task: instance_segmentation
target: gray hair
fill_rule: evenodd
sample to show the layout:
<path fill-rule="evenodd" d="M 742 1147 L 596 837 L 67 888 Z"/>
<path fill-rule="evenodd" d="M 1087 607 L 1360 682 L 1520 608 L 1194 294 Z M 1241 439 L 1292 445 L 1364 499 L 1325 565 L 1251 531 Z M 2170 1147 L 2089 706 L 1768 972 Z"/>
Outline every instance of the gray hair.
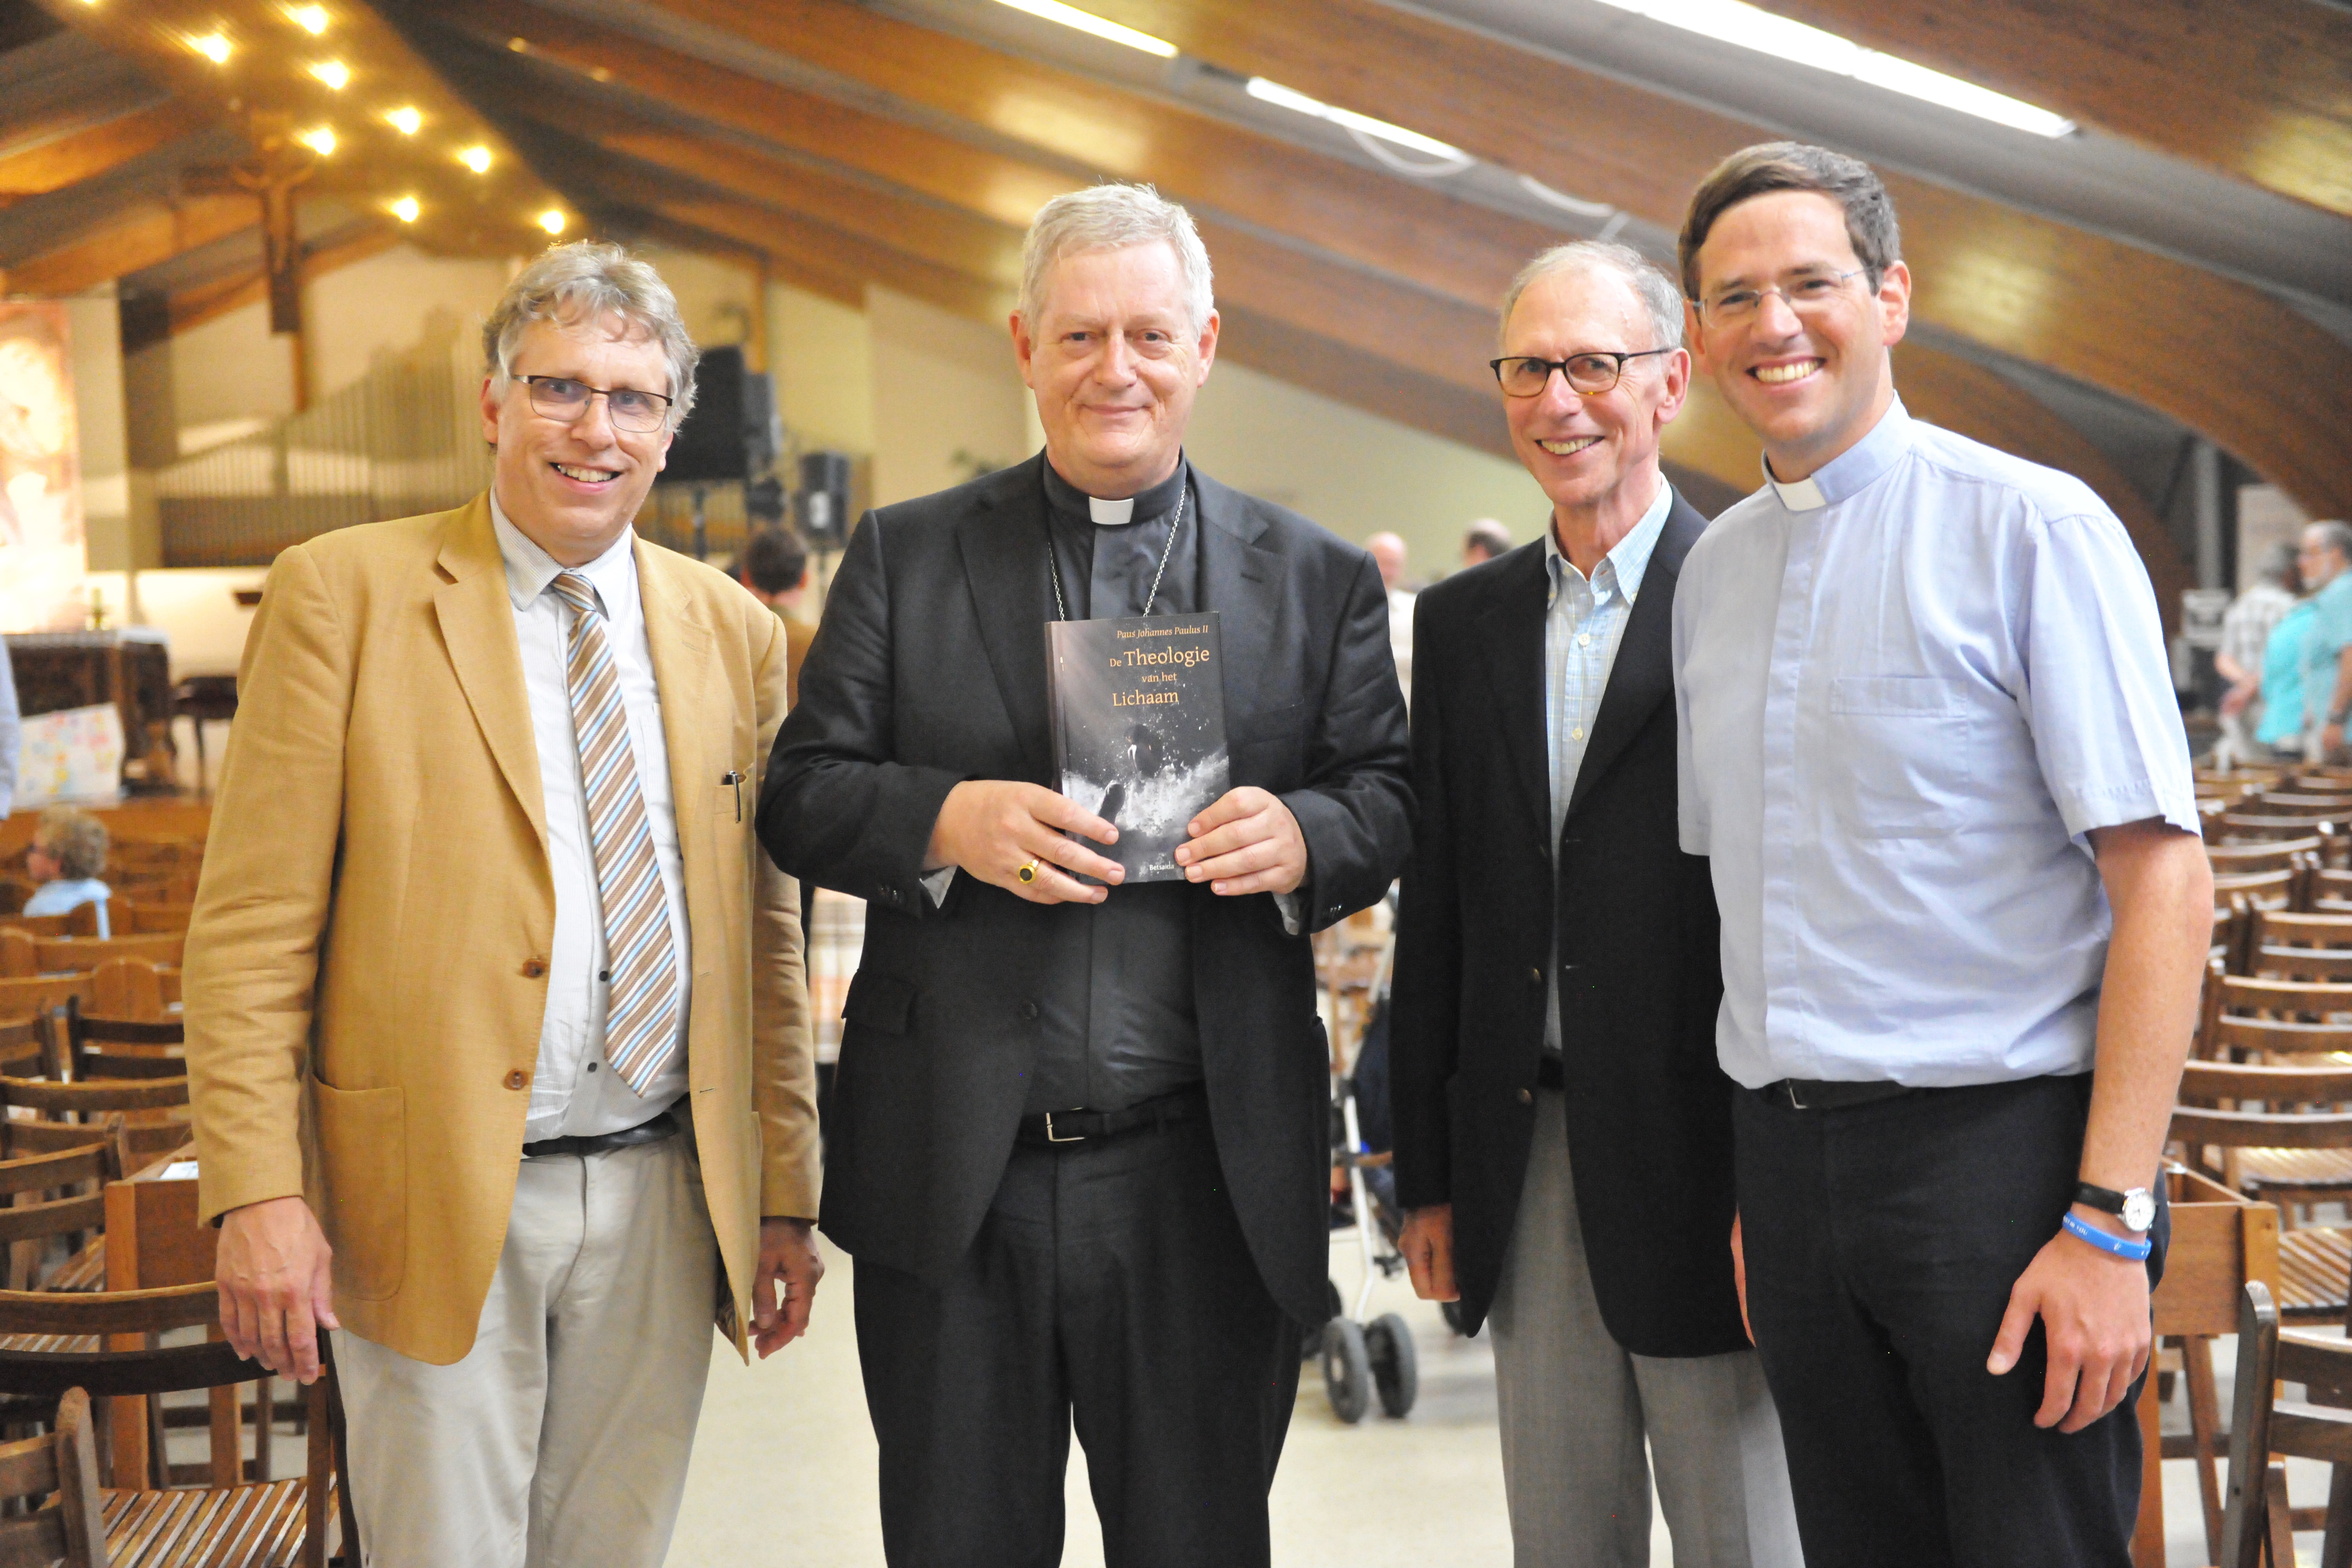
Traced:
<path fill-rule="evenodd" d="M 1514 309 L 1527 289 L 1541 279 L 1561 272 L 1606 273 L 1616 276 L 1630 287 L 1641 302 L 1654 327 L 1652 348 L 1681 348 L 1685 317 L 1683 300 L 1670 277 L 1630 247 L 1605 240 L 1578 240 L 1549 248 L 1524 266 L 1508 287 L 1501 305 L 1497 323 L 1498 349 Z"/>
<path fill-rule="evenodd" d="M 1024 240 L 1018 310 L 1024 323 L 1034 324 L 1042 306 L 1045 278 L 1053 265 L 1071 254 L 1165 242 L 1177 258 L 1184 285 L 1190 332 L 1196 337 L 1204 331 L 1214 308 L 1212 265 L 1191 216 L 1183 206 L 1162 197 L 1148 184 L 1106 183 L 1049 200 L 1034 216 Z"/>
<path fill-rule="evenodd" d="M 686 418 L 695 401 L 698 350 L 685 328 L 674 293 L 652 266 L 614 243 L 585 240 L 551 247 L 515 276 L 484 325 L 483 339 L 487 370 L 499 396 L 511 383 L 511 357 L 527 326 L 537 321 L 562 325 L 615 315 L 658 343 L 668 366 L 669 426 L 675 430 Z"/>
<path fill-rule="evenodd" d="M 2333 551 L 2348 564 L 2352 564 L 2352 525 L 2341 521 L 2315 521 L 2306 525 L 2305 532 L 2318 534 L 2323 548 Z"/>
<path fill-rule="evenodd" d="M 2261 580 L 2284 587 L 2294 587 L 2297 582 L 2296 549 L 2293 543 L 2283 542 L 2271 546 L 2263 552 L 2256 570 Z"/>

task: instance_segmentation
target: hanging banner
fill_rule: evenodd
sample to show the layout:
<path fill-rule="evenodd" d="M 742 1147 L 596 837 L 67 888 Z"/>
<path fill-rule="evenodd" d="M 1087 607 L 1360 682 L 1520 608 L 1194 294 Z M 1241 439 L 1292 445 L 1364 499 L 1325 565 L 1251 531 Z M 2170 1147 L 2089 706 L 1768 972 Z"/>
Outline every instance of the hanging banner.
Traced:
<path fill-rule="evenodd" d="M 68 348 L 67 308 L 58 301 L 0 301 L 0 632 L 64 629 L 81 626 L 86 612 L 81 593 L 87 561 L 79 467 L 79 440 Z"/>

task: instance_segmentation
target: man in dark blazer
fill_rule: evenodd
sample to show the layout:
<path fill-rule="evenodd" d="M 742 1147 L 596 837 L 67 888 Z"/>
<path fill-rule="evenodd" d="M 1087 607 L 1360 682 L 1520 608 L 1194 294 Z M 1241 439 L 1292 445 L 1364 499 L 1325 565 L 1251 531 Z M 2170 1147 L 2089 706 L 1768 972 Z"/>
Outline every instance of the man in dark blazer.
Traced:
<path fill-rule="evenodd" d="M 1706 863 L 1678 849 L 1670 637 L 1675 573 L 1706 521 L 1675 493 L 1658 468 L 1658 434 L 1680 409 L 1689 378 L 1674 284 L 1627 247 L 1580 241 L 1538 257 L 1505 299 L 1498 372 L 1515 449 L 1554 504 L 1546 536 L 1426 590 L 1418 605 L 1412 721 L 1416 826 L 1395 961 L 1391 1045 L 1396 1174 L 1415 1288 L 1493 1323 L 1507 1493 L 1519 1568 L 1647 1563 L 1652 1467 L 1680 1568 L 1794 1568 L 1801 1563 L 1775 1415 L 1740 1318 L 1732 1266 L 1731 1085 L 1717 1067 L 1717 922 Z"/>
<path fill-rule="evenodd" d="M 868 513 L 852 537 L 760 803 L 760 836 L 786 872 L 868 900 L 863 960 L 846 1000 L 821 1226 L 853 1256 L 860 1357 L 879 1446 L 885 1552 L 894 1565 L 1030 1565 L 1060 1561 L 1068 1434 L 1076 1425 L 1112 1563 L 1231 1568 L 1269 1561 L 1266 1498 L 1296 1392 L 1301 1328 L 1326 1316 L 1328 1074 L 1307 934 L 1381 898 L 1411 847 L 1405 716 L 1388 647 L 1386 595 L 1372 559 L 1292 513 L 1224 488 L 1184 460 L 1182 432 L 1216 345 L 1207 258 L 1185 213 L 1145 188 L 1103 185 L 1050 202 L 1031 228 L 1013 343 L 1047 438 L 1040 458 L 949 491 Z M 1122 886 L 1109 825 L 1054 793 L 1045 627 L 1053 619 L 1217 612 L 1232 790 L 1201 811 L 1177 857 L 1186 879 Z"/>

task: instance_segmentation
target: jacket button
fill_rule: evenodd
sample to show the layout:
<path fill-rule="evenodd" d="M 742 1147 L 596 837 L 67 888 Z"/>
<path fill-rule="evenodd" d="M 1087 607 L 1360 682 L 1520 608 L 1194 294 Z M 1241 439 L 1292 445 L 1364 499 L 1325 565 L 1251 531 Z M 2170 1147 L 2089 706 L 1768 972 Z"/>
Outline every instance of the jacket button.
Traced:
<path fill-rule="evenodd" d="M 1533 1097 L 1532 1091 L 1525 1087 L 1514 1091 L 1514 1097 L 1517 1102 L 1522 1105 L 1531 1105 Z"/>
<path fill-rule="evenodd" d="M 511 1090 L 519 1090 L 524 1089 L 529 1081 L 528 1074 L 519 1069 L 509 1071 L 504 1081 L 506 1088 Z"/>
<path fill-rule="evenodd" d="M 1544 971 L 1540 965 L 1530 965 L 1528 973 L 1528 978 L 1531 986 L 1539 987 L 1545 984 Z"/>
<path fill-rule="evenodd" d="M 1025 1021 L 1034 1021 L 1040 1016 L 1041 1010 L 1038 1004 L 1033 1000 L 1024 1000 L 1018 1004 L 1016 1011 L 1019 1016 Z"/>
<path fill-rule="evenodd" d="M 536 979 L 544 976 L 548 972 L 548 964 L 541 959 L 533 957 L 523 963 L 520 969 L 521 975 L 526 978 Z"/>

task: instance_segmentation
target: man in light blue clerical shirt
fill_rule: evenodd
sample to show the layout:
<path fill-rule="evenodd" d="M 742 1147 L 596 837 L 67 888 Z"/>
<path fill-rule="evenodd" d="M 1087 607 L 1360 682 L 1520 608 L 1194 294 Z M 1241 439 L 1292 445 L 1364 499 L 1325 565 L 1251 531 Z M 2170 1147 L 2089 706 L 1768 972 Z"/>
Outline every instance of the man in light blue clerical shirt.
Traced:
<path fill-rule="evenodd" d="M 1895 390 L 1889 351 L 1906 331 L 1910 288 L 1891 199 L 1866 165 L 1822 149 L 1777 142 L 1734 153 L 1697 191 L 1679 246 L 1696 361 L 1765 446 L 1765 487 L 1719 517 L 1686 557 L 1674 606 L 1682 849 L 1708 857 L 1723 924 L 1718 1056 L 1732 1079 L 1743 1303 L 1779 1409 L 1808 1568 L 2126 1564 L 2140 1474 L 2139 1430 L 2126 1403 L 2145 1373 L 2166 1222 L 2152 1188 L 2195 1013 L 2211 904 L 2185 742 L 2149 580 L 2115 514 L 2083 483 L 1910 418 Z"/>

